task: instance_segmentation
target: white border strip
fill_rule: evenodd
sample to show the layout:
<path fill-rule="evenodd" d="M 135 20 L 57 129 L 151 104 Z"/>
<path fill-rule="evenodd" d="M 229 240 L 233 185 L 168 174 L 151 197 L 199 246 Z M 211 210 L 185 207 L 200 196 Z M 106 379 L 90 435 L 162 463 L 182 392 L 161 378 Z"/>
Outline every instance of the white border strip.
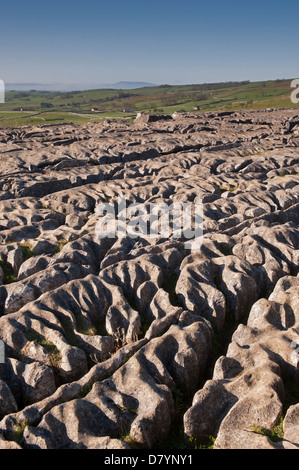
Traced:
<path fill-rule="evenodd" d="M 5 86 L 4 81 L 0 79 L 0 103 L 4 103 L 5 101 Z"/>

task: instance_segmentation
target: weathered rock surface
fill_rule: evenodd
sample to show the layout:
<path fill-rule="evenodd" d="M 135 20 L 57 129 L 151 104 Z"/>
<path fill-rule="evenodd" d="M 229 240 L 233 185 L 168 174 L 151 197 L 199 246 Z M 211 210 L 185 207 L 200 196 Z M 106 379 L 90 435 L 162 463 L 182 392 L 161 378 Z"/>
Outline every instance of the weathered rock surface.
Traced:
<path fill-rule="evenodd" d="M 219 358 L 215 366 L 212 380 L 207 381 L 204 387 L 194 395 L 192 407 L 186 412 L 184 418 L 186 434 L 200 441 L 205 439 L 210 435 L 216 435 L 215 448 L 271 448 L 282 447 L 287 441 L 283 439 L 279 444 L 273 442 L 264 435 L 259 435 L 256 431 L 257 427 L 271 430 L 283 413 L 283 404 L 285 397 L 283 378 L 287 379 L 295 385 L 297 378 L 297 363 L 293 358 L 291 344 L 297 336 L 299 308 L 299 277 L 286 276 L 280 279 L 268 300 L 263 298 L 254 303 L 249 314 L 247 326 L 240 324 L 233 336 L 226 355 Z"/>
<path fill-rule="evenodd" d="M 115 121 L 78 126 L 62 125 L 0 130 L 0 338 L 5 350 L 5 360 L 0 365 L 0 449 L 108 449 L 153 448 L 162 442 L 165 447 L 174 424 L 184 431 L 185 444 L 203 446 L 212 435 L 215 449 L 247 448 L 299 449 L 298 387 L 299 381 L 299 169 L 298 114 L 297 110 L 276 109 L 225 113 L 138 115 L 135 122 Z M 142 234 L 106 237 L 99 229 L 101 203 L 116 207 L 121 195 L 128 203 L 150 208 L 150 204 L 201 204 L 203 219 L 203 243 L 191 252 L 184 237 Z M 135 219 L 127 214 L 127 223 Z"/>

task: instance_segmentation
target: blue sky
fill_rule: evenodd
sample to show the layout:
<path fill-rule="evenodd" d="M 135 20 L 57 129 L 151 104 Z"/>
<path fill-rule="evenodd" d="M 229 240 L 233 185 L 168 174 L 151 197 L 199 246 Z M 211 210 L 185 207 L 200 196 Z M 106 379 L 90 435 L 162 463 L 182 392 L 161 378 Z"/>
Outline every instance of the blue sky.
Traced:
<path fill-rule="evenodd" d="M 231 80 L 260 80 L 299 77 L 299 2 L 291 0 L 287 2 L 273 0 L 225 1 L 154 0 L 148 1 L 120 0 L 50 0 L 12 0 L 8 2 L 2 1 L 0 7 L 0 78 L 6 82 L 63 83 L 90 84 L 113 83 L 119 81 L 143 81 L 159 84 L 167 83 L 172 84 L 215 82 Z"/>

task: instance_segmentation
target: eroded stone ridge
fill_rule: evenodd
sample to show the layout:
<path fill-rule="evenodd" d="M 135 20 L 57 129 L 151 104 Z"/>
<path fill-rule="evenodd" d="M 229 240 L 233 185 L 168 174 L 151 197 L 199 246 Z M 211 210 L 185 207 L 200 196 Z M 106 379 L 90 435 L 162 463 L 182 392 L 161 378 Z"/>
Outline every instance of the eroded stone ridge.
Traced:
<path fill-rule="evenodd" d="M 182 435 L 176 446 L 204 447 L 213 437 L 214 448 L 299 448 L 299 276 L 299 177 L 298 110 L 270 109 L 258 111 L 138 116 L 134 122 L 114 121 L 76 126 L 71 124 L 0 130 L 0 339 L 5 353 L 0 368 L 0 448 L 74 449 L 85 448 L 115 449 L 168 447 L 170 435 Z M 115 204 L 120 194 L 131 203 L 202 203 L 204 236 L 201 249 L 187 250 L 183 239 L 138 237 L 102 238 L 97 231 L 98 215 L 96 209 L 101 202 Z"/>

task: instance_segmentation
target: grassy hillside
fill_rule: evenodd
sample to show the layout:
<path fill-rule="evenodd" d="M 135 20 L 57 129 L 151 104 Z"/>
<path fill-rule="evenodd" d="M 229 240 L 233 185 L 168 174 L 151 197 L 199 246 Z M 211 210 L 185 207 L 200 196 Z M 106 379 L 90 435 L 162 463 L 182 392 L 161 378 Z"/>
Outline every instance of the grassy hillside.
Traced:
<path fill-rule="evenodd" d="M 6 93 L 6 102 L 0 105 L 0 127 L 13 127 L 72 122 L 76 124 L 91 121 L 104 120 L 108 118 L 119 118 L 130 119 L 134 118 L 137 112 L 173 113 L 175 111 L 194 111 L 194 107 L 199 106 L 200 112 L 218 110 L 259 109 L 273 107 L 295 108 L 299 106 L 292 103 L 290 99 L 291 91 L 290 84 L 292 80 L 275 80 L 262 82 L 235 82 L 174 86 L 166 85 L 130 90 L 117 90 L 107 89 L 67 92 L 43 92 L 31 90 L 27 92 L 11 91 Z"/>

